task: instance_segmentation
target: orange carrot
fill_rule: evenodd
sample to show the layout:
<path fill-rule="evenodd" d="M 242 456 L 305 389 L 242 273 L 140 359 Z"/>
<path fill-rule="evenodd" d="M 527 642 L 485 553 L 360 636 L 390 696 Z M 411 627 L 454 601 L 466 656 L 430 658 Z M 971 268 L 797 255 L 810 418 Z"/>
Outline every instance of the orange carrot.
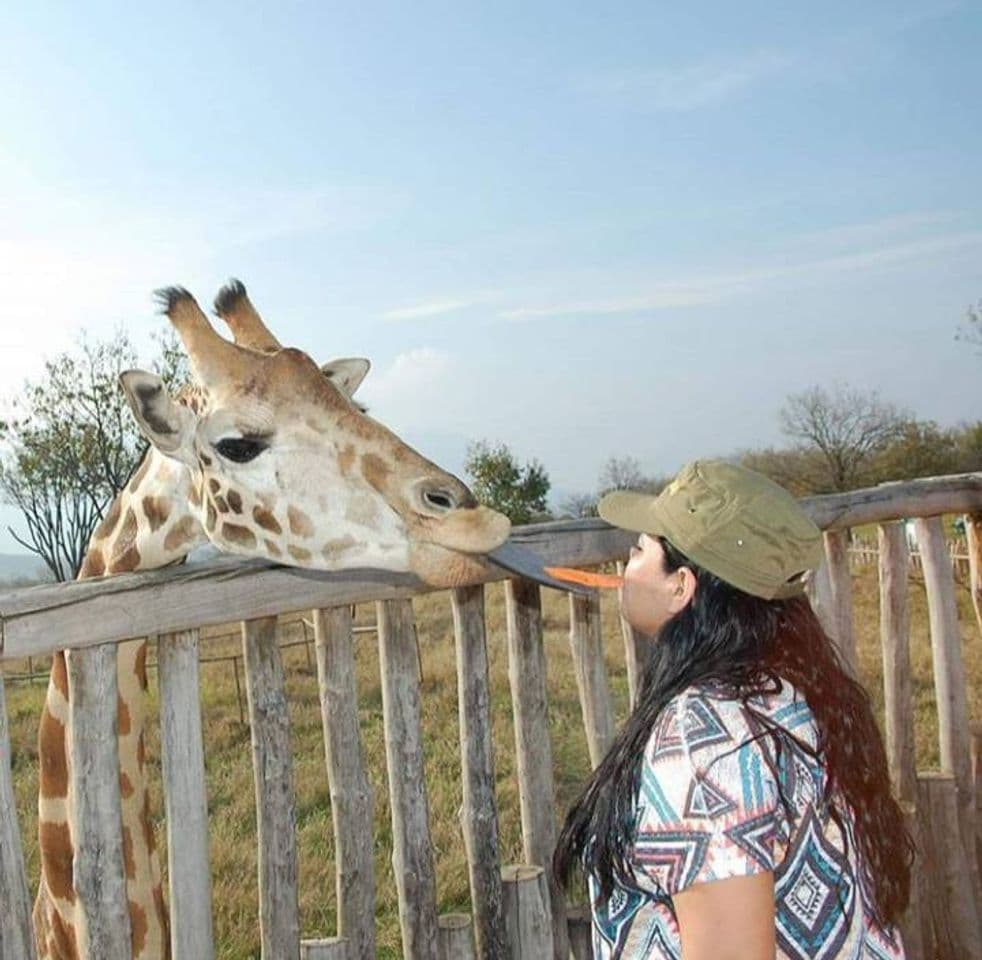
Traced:
<path fill-rule="evenodd" d="M 573 568 L 559 567 L 545 567 L 545 572 L 555 579 L 603 589 L 617 589 L 623 586 L 623 577 L 607 574 L 585 571 Z"/>

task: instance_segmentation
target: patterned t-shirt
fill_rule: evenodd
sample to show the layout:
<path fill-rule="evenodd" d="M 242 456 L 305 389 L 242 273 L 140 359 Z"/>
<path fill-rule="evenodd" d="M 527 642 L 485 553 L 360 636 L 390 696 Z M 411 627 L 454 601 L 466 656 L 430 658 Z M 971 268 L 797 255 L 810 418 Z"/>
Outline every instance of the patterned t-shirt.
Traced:
<path fill-rule="evenodd" d="M 904 953 L 898 932 L 876 926 L 849 818 L 845 817 L 846 839 L 822 804 L 825 781 L 823 764 L 792 742 L 777 752 L 760 723 L 739 703 L 707 687 L 692 687 L 672 700 L 660 716 L 646 747 L 637 811 L 637 831 L 630 859 L 638 888 L 617 887 L 608 903 L 594 901 L 594 954 L 600 960 L 679 960 L 682 950 L 671 896 L 698 883 L 773 870 L 775 883 L 775 907 L 778 960 L 902 960 Z M 817 732 L 810 708 L 789 684 L 777 694 L 752 698 L 751 707 L 811 747 L 816 744 Z M 778 793 L 777 777 L 795 815 L 789 819 Z"/>

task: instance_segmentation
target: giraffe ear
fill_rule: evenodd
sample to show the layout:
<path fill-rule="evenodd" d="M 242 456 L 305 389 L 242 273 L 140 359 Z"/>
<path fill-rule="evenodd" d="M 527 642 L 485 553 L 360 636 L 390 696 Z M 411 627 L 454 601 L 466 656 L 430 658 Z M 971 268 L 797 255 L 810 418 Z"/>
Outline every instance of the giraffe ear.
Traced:
<path fill-rule="evenodd" d="M 189 408 L 175 402 L 168 394 L 161 378 L 154 374 L 138 370 L 131 370 L 120 374 L 120 381 L 140 429 L 150 442 L 163 453 L 189 463 L 193 463 L 193 448 L 191 443 L 197 419 Z"/>
<path fill-rule="evenodd" d="M 333 360 L 322 365 L 321 369 L 324 375 L 348 397 L 352 397 L 366 376 L 370 368 L 370 362 L 363 358 L 344 358 Z"/>

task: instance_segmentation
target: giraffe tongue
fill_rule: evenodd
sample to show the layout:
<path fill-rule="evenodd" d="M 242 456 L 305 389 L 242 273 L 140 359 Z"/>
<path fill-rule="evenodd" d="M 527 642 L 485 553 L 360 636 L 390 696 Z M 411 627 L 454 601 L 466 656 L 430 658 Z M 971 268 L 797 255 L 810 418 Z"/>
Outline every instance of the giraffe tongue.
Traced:
<path fill-rule="evenodd" d="M 486 554 L 487 559 L 506 570 L 549 587 L 582 595 L 591 595 L 593 585 L 567 578 L 562 580 L 554 574 L 566 568 L 546 568 L 537 554 L 510 541 L 505 543 Z"/>

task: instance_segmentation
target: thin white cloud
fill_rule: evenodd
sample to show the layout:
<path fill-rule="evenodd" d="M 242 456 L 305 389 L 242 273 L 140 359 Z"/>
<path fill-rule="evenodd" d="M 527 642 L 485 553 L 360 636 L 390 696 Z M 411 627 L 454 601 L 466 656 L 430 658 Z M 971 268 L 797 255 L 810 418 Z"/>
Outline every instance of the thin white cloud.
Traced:
<path fill-rule="evenodd" d="M 372 408 L 382 408 L 395 414 L 403 420 L 406 410 L 415 410 L 425 406 L 431 397 L 439 393 L 440 383 L 453 368 L 453 356 L 447 352 L 426 346 L 420 346 L 397 355 L 389 366 L 367 380 L 360 396 Z"/>
<path fill-rule="evenodd" d="M 794 62 L 789 55 L 773 52 L 760 52 L 745 57 L 728 61 L 694 63 L 672 67 L 612 71 L 592 76 L 583 84 L 589 93 L 628 99 L 650 110 L 683 112 L 721 103 L 741 94 L 751 87 L 786 70 Z"/>
<path fill-rule="evenodd" d="M 383 319 L 397 321 L 409 320 L 441 315 L 457 311 L 473 305 L 474 300 L 456 299 L 449 299 L 426 302 L 388 310 L 382 314 Z"/>
<path fill-rule="evenodd" d="M 982 231 L 967 231 L 903 242 L 878 248 L 824 256 L 794 263 L 773 263 L 748 267 L 731 272 L 696 276 L 687 280 L 661 283 L 649 287 L 644 293 L 622 298 L 586 298 L 570 301 L 519 306 L 500 312 L 499 317 L 504 320 L 521 321 L 564 316 L 633 314 L 721 302 L 735 295 L 769 286 L 805 284 L 825 277 L 891 268 L 982 247 Z"/>

